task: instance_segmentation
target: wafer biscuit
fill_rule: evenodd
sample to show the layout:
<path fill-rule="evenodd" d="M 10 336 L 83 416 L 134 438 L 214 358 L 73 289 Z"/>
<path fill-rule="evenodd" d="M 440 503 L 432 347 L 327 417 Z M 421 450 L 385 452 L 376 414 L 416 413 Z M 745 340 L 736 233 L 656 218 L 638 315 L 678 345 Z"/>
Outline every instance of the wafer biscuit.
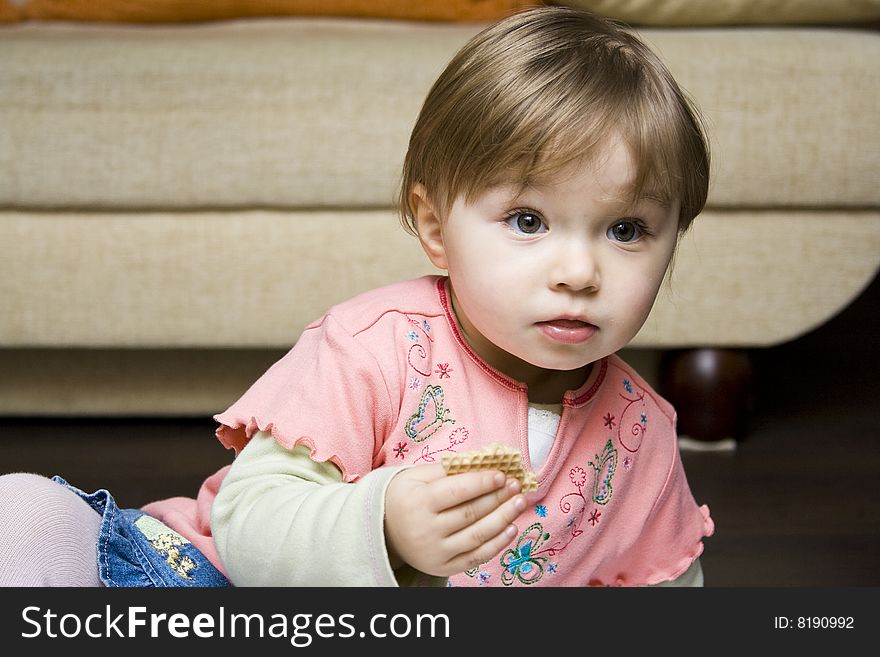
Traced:
<path fill-rule="evenodd" d="M 537 481 L 534 473 L 525 470 L 522 464 L 520 452 L 514 448 L 499 444 L 491 444 L 479 450 L 463 453 L 456 453 L 446 454 L 441 458 L 441 462 L 447 474 L 456 474 L 475 471 L 495 469 L 520 482 L 523 493 L 537 490 Z"/>

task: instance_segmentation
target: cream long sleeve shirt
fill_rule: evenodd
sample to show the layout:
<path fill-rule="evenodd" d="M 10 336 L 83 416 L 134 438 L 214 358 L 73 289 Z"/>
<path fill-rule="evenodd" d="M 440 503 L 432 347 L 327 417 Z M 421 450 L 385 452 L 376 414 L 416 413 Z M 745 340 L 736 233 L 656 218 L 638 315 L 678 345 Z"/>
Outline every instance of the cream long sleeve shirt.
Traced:
<path fill-rule="evenodd" d="M 386 486 L 401 467 L 376 469 L 354 484 L 342 482 L 342 472 L 329 462 L 317 463 L 310 458 L 308 448 L 301 446 L 289 450 L 281 446 L 266 432 L 258 432 L 236 459 L 224 481 L 212 507 L 211 526 L 215 544 L 229 578 L 236 586 L 389 586 L 445 583 L 445 579 L 432 578 L 405 566 L 396 571 L 391 568 L 384 537 L 384 503 Z"/>

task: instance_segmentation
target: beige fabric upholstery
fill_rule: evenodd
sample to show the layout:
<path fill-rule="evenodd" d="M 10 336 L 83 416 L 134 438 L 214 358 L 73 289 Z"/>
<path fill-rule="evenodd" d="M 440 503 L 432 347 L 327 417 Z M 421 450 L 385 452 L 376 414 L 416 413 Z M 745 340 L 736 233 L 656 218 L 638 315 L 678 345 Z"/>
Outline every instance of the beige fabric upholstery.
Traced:
<path fill-rule="evenodd" d="M 404 232 L 392 211 L 379 210 L 215 213 L 0 213 L 0 243 L 14 245 L 0 262 L 0 296 L 17 312 L 0 314 L 0 333 L 6 346 L 143 347 L 283 347 L 291 345 L 305 326 L 323 313 L 329 305 L 376 286 L 434 271 L 414 237 Z M 852 300 L 875 274 L 880 258 L 880 211 L 808 211 L 742 212 L 707 211 L 697 219 L 678 251 L 672 287 L 661 292 L 652 315 L 635 342 L 636 346 L 669 347 L 696 344 L 739 346 L 774 344 L 797 336 L 823 322 Z"/>
<path fill-rule="evenodd" d="M 292 344 L 306 324 L 322 315 L 329 305 L 375 287 L 432 270 L 415 238 L 404 231 L 391 211 L 370 211 L 143 213 L 0 213 L 0 243 L 17 245 L 0 263 L 0 294 L 16 312 L 0 314 L 0 334 L 5 345 L 37 346 L 214 347 L 284 346 Z"/>
<path fill-rule="evenodd" d="M 693 26 L 701 25 L 786 24 L 806 24 L 845 23 L 880 19 L 880 0 L 643 0 L 561 0 L 553 3 L 587 9 L 634 24 Z"/>
<path fill-rule="evenodd" d="M 713 176 L 708 205 L 728 208 L 807 207 L 863 207 L 880 205 L 880 188 L 876 183 L 880 162 L 880 124 L 869 107 L 880 107 L 880 38 L 876 32 L 832 29 L 766 29 L 642 31 L 643 37 L 661 54 L 680 83 L 697 101 L 705 117 L 712 144 Z"/>
<path fill-rule="evenodd" d="M 388 207 L 392 202 L 409 133 L 425 93 L 447 60 L 480 26 L 344 20 L 292 19 L 181 27 L 110 27 L 26 25 L 3 29 L 0 50 L 0 205 L 27 208 L 46 206 L 101 208 Z M 715 162 L 710 204 L 717 207 L 860 207 L 880 204 L 876 175 L 880 167 L 880 127 L 873 109 L 880 106 L 880 37 L 870 31 L 809 29 L 643 30 L 642 35 L 656 47 L 704 110 L 712 137 Z"/>
<path fill-rule="evenodd" d="M 797 338 L 827 321 L 857 297 L 877 273 L 880 262 L 880 211 L 792 211 L 756 212 L 706 212 L 695 221 L 692 231 L 684 237 L 675 260 L 671 285 L 661 292 L 649 319 L 633 343 L 637 346 L 733 346 L 748 347 L 769 346 Z"/>
<path fill-rule="evenodd" d="M 482 26 L 331 19 L 281 19 L 168 27 L 25 24 L 0 29 L 0 300 L 0 414 L 210 414 L 225 408 L 331 304 L 378 285 L 434 271 L 390 210 L 409 131 L 427 90 L 452 53 Z M 723 29 L 642 29 L 641 34 L 658 50 L 704 111 L 712 141 L 714 177 L 707 209 L 680 246 L 671 286 L 662 293 L 631 354 L 675 346 L 767 346 L 795 338 L 826 321 L 859 294 L 880 268 L 880 123 L 880 40 L 876 31 L 838 28 L 735 28 Z"/>

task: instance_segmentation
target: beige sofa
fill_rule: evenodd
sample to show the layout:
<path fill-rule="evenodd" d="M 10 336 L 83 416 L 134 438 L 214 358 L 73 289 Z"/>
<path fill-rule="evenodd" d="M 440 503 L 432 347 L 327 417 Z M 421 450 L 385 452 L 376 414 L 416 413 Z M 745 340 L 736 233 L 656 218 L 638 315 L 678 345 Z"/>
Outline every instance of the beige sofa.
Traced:
<path fill-rule="evenodd" d="M 427 89 L 453 52 L 483 24 L 292 17 L 179 25 L 135 25 L 32 22 L 0 27 L 0 389 L 0 414 L 209 414 L 224 408 L 329 305 L 371 287 L 432 271 L 414 239 L 402 231 L 391 207 L 408 133 Z M 634 345 L 639 348 L 769 346 L 790 340 L 826 322 L 860 293 L 880 267 L 880 126 L 880 37 L 866 26 L 794 26 L 638 27 L 701 106 L 712 138 L 714 179 L 707 208 L 681 246 L 672 279 Z"/>

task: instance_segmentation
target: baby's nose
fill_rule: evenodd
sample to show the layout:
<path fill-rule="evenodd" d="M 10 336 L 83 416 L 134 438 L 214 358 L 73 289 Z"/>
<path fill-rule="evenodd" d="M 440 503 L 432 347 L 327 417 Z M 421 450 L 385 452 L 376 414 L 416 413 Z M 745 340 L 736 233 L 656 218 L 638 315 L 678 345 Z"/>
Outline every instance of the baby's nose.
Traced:
<path fill-rule="evenodd" d="M 552 278 L 554 287 L 562 287 L 577 291 L 592 289 L 598 289 L 599 283 L 599 270 L 598 263 L 594 249 L 590 244 L 573 241 L 568 244 L 556 261 Z"/>

